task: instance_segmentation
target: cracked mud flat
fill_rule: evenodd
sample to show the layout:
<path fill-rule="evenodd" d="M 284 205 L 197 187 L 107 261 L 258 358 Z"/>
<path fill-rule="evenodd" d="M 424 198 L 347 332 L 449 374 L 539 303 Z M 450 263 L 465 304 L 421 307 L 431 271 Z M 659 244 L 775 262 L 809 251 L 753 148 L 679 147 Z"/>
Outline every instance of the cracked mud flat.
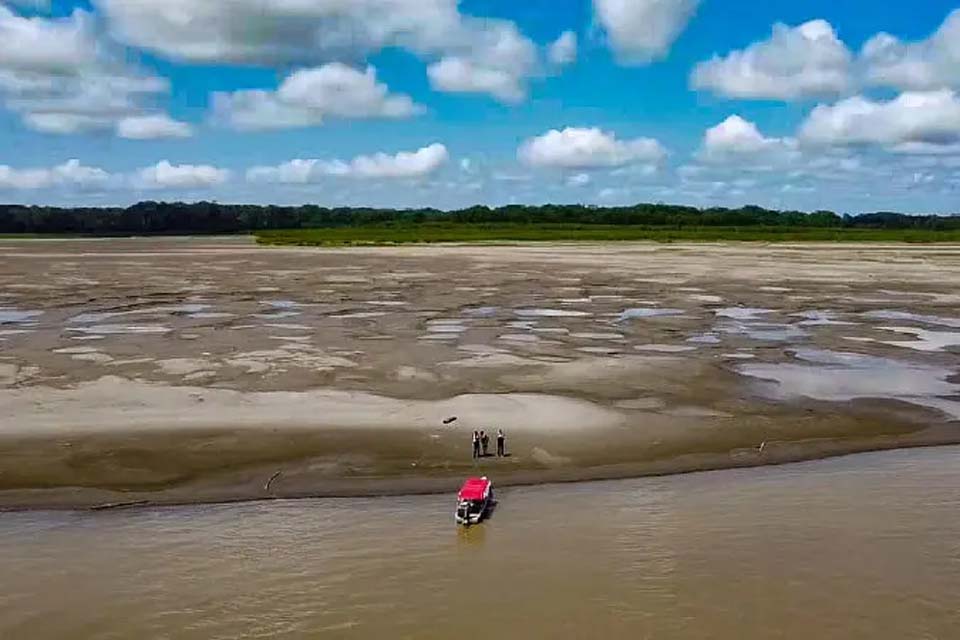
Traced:
<path fill-rule="evenodd" d="M 603 478 L 775 463 L 860 451 L 960 441 L 960 246 L 724 245 L 656 245 L 652 244 L 400 247 L 339 250 L 258 247 L 246 238 L 0 242 L 0 507 L 87 506 L 108 503 L 167 503 L 324 495 L 351 495 L 448 490 L 469 472 L 489 473 L 501 484 Z M 511 457 L 471 463 L 469 433 L 504 428 Z"/>

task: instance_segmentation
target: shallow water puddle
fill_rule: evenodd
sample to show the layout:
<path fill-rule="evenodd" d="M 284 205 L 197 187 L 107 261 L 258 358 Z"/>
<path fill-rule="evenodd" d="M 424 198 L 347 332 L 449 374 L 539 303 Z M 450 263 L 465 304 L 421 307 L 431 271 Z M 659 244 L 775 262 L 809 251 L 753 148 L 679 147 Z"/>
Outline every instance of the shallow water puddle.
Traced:
<path fill-rule="evenodd" d="M 960 318 L 953 318 L 937 316 L 917 314 L 908 312 L 889 310 L 879 310 L 862 314 L 865 318 L 877 320 L 910 321 L 919 323 L 945 326 L 955 328 L 960 328 Z"/>
<path fill-rule="evenodd" d="M 722 309 L 715 310 L 715 315 L 719 317 L 737 320 L 757 320 L 768 314 L 774 313 L 774 310 L 769 309 L 742 307 L 730 307 Z"/>
<path fill-rule="evenodd" d="M 0 324 L 19 324 L 31 322 L 36 318 L 42 315 L 43 311 L 25 311 L 7 307 L 0 307 Z"/>
<path fill-rule="evenodd" d="M 665 317 L 674 317 L 682 315 L 685 311 L 678 309 L 666 309 L 642 307 L 640 308 L 633 308 L 627 309 L 618 316 L 618 321 L 622 322 L 627 320 L 634 319 L 656 318 Z"/>
<path fill-rule="evenodd" d="M 955 372 L 947 368 L 859 354 L 816 349 L 799 349 L 794 352 L 796 362 L 774 363 L 750 363 L 739 365 L 736 369 L 740 374 L 773 383 L 765 389 L 776 399 L 805 397 L 817 400 L 841 402 L 862 398 L 883 398 L 899 400 L 942 410 L 952 401 L 944 397 L 960 393 L 960 385 L 947 381 Z M 949 413 L 952 417 L 960 418 L 960 412 Z"/>
<path fill-rule="evenodd" d="M 878 327 L 882 330 L 903 334 L 913 335 L 917 339 L 909 341 L 882 341 L 883 344 L 920 351 L 931 352 L 943 351 L 952 346 L 960 346 L 960 332 L 940 332 L 908 327 Z"/>
<path fill-rule="evenodd" d="M 734 335 L 743 335 L 755 340 L 777 342 L 784 342 L 805 339 L 809 334 L 801 329 L 792 325 L 771 323 L 755 323 L 751 324 L 739 323 L 723 324 L 717 329 L 724 333 Z"/>
<path fill-rule="evenodd" d="M 569 310 L 542 308 L 531 308 L 529 309 L 516 309 L 515 314 L 521 317 L 587 317 L 591 315 L 589 312 Z"/>

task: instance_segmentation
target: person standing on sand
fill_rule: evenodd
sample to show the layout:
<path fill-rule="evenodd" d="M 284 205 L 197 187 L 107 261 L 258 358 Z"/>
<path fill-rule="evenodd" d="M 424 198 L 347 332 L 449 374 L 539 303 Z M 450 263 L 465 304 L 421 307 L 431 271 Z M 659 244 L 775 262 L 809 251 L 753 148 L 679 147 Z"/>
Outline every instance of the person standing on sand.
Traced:
<path fill-rule="evenodd" d="M 484 458 L 488 456 L 489 437 L 484 431 L 480 431 L 480 437 L 482 449 L 482 454 Z"/>
<path fill-rule="evenodd" d="M 478 431 L 474 431 L 473 434 L 472 443 L 473 459 L 478 459 L 480 456 L 480 435 Z"/>
<path fill-rule="evenodd" d="M 498 429 L 497 436 L 497 457 L 505 457 L 505 435 L 502 429 Z"/>

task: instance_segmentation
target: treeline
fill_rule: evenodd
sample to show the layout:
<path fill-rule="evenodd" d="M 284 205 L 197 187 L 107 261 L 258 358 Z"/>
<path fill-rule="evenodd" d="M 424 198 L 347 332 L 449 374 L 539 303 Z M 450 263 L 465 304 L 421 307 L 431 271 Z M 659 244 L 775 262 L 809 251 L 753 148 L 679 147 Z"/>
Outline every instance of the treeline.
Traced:
<path fill-rule="evenodd" d="M 420 209 L 329 208 L 310 205 L 292 207 L 245 205 L 227 205 L 211 202 L 181 203 L 142 202 L 126 208 L 63 208 L 39 206 L 0 205 L 0 233 L 112 235 L 151 234 L 216 234 L 251 232 L 259 230 L 457 223 L 480 224 L 524 224 L 637 225 L 680 229 L 694 227 L 767 227 L 960 230 L 960 216 L 910 215 L 882 212 L 850 216 L 828 211 L 805 212 L 772 210 L 750 205 L 738 209 L 693 207 L 659 204 L 642 204 L 620 207 L 599 207 L 579 205 L 509 206 L 493 208 L 482 205 L 448 212 L 430 208 Z"/>

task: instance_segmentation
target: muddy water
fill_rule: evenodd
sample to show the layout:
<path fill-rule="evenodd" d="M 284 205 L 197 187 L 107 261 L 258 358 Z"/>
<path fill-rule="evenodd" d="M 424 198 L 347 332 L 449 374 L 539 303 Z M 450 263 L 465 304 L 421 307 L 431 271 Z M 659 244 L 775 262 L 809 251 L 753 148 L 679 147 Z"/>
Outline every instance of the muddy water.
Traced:
<path fill-rule="evenodd" d="M 450 496 L 259 503 L 103 513 L 18 513 L 0 518 L 0 638 L 255 638 L 264 637 L 399 638 L 746 638 L 955 639 L 960 617 L 960 447 L 866 455 L 776 468 L 732 471 L 667 478 L 505 490 L 490 522 L 465 532 L 452 526 Z"/>

